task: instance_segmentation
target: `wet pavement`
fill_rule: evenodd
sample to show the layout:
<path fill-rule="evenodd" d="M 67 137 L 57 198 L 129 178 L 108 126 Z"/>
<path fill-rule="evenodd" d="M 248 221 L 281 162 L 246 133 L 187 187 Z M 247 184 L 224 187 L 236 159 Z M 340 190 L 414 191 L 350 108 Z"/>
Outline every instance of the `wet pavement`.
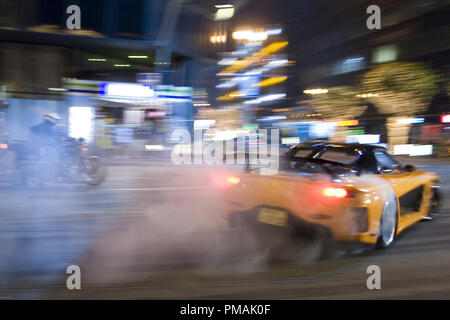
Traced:
<path fill-rule="evenodd" d="M 49 186 L 37 191 L 14 190 L 7 186 L 1 187 L 2 197 L 0 204 L 0 299 L 61 299 L 121 298 L 130 299 L 267 299 L 437 298 L 450 299 L 450 227 L 449 204 L 446 197 L 450 192 L 450 166 L 445 163 L 421 163 L 420 167 L 441 174 L 445 202 L 443 214 L 436 220 L 416 225 L 402 234 L 390 249 L 339 255 L 332 259 L 318 261 L 321 243 L 306 242 L 303 249 L 290 263 L 267 263 L 266 254 L 260 247 L 254 234 L 245 229 L 230 230 L 222 218 L 224 203 L 221 192 L 210 184 L 214 169 L 172 167 L 167 164 L 155 162 L 146 166 L 109 166 L 109 176 L 103 185 L 96 187 L 73 185 Z M 366 287 L 366 267 L 372 264 L 380 265 L 382 272 L 382 290 L 369 291 Z M 69 291 L 66 287 L 66 268 L 74 263 L 82 269 L 82 289 Z"/>

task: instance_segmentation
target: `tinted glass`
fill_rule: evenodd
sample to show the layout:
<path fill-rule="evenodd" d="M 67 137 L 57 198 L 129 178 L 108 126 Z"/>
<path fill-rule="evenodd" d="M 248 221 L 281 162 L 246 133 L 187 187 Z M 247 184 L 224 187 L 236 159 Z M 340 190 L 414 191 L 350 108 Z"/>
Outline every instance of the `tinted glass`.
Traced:
<path fill-rule="evenodd" d="M 378 167 L 383 170 L 393 170 L 397 168 L 399 163 L 390 156 L 384 152 L 375 152 L 375 157 L 378 163 Z"/>
<path fill-rule="evenodd" d="M 337 162 L 339 163 L 350 164 L 356 161 L 357 160 L 359 155 L 356 153 L 351 153 L 345 152 L 343 149 L 342 151 L 338 150 L 327 150 L 321 154 L 320 155 L 315 157 L 316 158 Z"/>
<path fill-rule="evenodd" d="M 295 157 L 309 157 L 311 154 L 313 150 L 313 148 L 302 148 L 295 151 Z"/>

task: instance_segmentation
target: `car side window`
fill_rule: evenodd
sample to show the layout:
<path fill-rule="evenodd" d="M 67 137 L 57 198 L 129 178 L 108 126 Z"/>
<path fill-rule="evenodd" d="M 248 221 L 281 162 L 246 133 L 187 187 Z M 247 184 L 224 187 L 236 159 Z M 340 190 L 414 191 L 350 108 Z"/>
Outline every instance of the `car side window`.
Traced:
<path fill-rule="evenodd" d="M 296 151 L 294 157 L 304 157 L 302 158 L 310 157 L 313 152 L 316 149 L 309 147 L 307 148 L 301 148 Z"/>
<path fill-rule="evenodd" d="M 356 153 L 350 153 L 341 151 L 327 150 L 323 151 L 325 152 L 321 152 L 318 156 L 314 156 L 314 158 L 320 158 L 320 159 L 332 161 L 347 164 L 351 164 L 357 161 L 359 155 L 355 152 Z"/>
<path fill-rule="evenodd" d="M 375 158 L 377 162 L 377 167 L 381 174 L 382 173 L 393 173 L 394 171 L 398 171 L 400 166 L 398 162 L 385 152 L 379 151 L 378 151 L 374 153 Z"/>
<path fill-rule="evenodd" d="M 377 174 L 378 172 L 377 161 L 375 157 L 370 154 L 368 154 L 358 159 L 355 163 L 356 167 L 359 169 L 362 174 Z"/>

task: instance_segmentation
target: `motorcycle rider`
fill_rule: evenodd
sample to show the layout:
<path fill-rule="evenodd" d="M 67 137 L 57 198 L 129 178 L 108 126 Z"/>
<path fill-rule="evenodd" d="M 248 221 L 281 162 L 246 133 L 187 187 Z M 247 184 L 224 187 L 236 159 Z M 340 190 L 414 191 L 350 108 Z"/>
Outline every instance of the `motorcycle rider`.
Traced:
<path fill-rule="evenodd" d="M 59 135 L 56 129 L 56 125 L 62 118 L 56 113 L 49 113 L 44 115 L 43 122 L 31 127 L 31 143 L 35 152 L 40 160 L 45 162 L 48 166 L 45 167 L 48 169 L 43 172 L 55 178 L 59 169 L 60 161 L 60 144 Z"/>
<path fill-rule="evenodd" d="M 54 138 L 56 138 L 57 134 L 56 129 L 55 130 L 56 125 L 61 119 L 61 117 L 56 113 L 49 113 L 44 115 L 44 121 L 39 124 L 32 127 L 31 126 L 31 131 L 35 137 L 43 138 L 44 142 L 48 142 L 52 143 Z"/>

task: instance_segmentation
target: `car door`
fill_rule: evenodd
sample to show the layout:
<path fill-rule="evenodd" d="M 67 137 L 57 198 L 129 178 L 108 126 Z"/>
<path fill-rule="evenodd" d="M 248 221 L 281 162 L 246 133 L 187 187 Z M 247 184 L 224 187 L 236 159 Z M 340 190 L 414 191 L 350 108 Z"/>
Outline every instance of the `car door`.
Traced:
<path fill-rule="evenodd" d="M 420 215 L 421 208 L 424 202 L 425 186 L 415 172 L 409 172 L 403 169 L 399 162 L 384 151 L 374 151 L 374 157 L 376 160 L 378 173 L 386 180 L 390 182 L 395 191 L 398 198 L 400 216 L 399 225 L 403 225 L 405 223 L 408 225 L 417 219 L 416 218 Z"/>

